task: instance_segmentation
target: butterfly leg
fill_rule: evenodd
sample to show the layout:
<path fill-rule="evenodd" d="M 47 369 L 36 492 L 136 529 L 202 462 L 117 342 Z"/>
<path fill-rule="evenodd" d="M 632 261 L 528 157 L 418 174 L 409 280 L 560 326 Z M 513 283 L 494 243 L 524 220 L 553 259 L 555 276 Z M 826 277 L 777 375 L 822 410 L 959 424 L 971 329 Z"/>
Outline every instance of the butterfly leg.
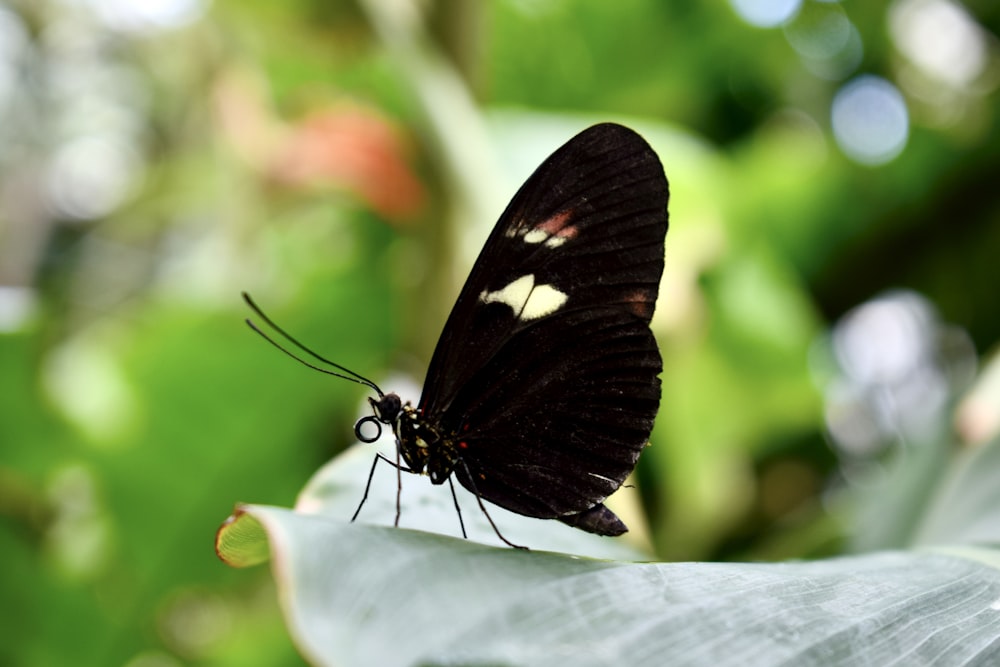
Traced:
<path fill-rule="evenodd" d="M 398 528 L 401 514 L 402 475 L 402 469 L 400 449 L 397 444 L 396 451 L 396 462 L 393 464 L 397 472 L 397 483 L 396 506 L 396 510 L 394 522 L 394 526 Z"/>
<path fill-rule="evenodd" d="M 459 521 L 463 538 L 467 540 L 467 534 L 465 529 L 461 511 L 457 498 L 452 478 L 449 475 L 448 480 L 454 505 Z"/>
<path fill-rule="evenodd" d="M 355 521 L 368 497 L 375 470 L 380 459 L 397 469 L 398 483 L 396 514 L 395 525 L 398 525 L 400 514 L 400 496 L 402 484 L 401 479 L 401 472 L 413 472 L 410 469 L 402 465 L 387 458 L 380 453 L 376 453 L 376 456 L 373 461 L 362 498 L 356 510 L 351 519 L 351 523 Z"/>
<path fill-rule="evenodd" d="M 472 487 L 473 493 L 481 510 L 487 519 L 499 539 L 510 547 L 527 551 L 528 547 L 516 544 L 510 541 L 502 535 L 486 508 L 475 485 L 473 476 L 466 463 L 463 459 L 458 459 L 465 470 L 468 479 Z"/>

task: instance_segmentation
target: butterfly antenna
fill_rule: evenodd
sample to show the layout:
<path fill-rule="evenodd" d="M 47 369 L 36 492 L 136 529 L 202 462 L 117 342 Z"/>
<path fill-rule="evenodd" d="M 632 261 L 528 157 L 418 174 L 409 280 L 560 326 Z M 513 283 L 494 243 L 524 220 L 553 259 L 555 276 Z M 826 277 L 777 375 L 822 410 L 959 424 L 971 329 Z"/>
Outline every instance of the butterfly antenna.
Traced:
<path fill-rule="evenodd" d="M 380 398 L 384 396 L 383 392 L 373 381 L 322 356 L 309 348 L 288 333 L 267 316 L 245 291 L 241 294 L 247 305 L 272 329 L 287 341 L 313 358 L 340 371 L 339 373 L 316 365 L 298 356 L 265 332 L 250 319 L 246 319 L 247 325 L 255 332 L 272 345 L 290 357 L 307 367 L 322 373 L 364 385 L 375 391 Z"/>

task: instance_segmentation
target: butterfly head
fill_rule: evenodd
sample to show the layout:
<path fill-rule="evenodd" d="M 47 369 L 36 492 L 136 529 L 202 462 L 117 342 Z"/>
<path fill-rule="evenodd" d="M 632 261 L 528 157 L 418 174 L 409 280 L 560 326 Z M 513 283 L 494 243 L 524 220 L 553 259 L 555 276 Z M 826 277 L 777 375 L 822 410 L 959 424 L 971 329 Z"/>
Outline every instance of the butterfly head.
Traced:
<path fill-rule="evenodd" d="M 374 414 L 362 418 L 355 425 L 355 435 L 361 442 L 368 443 L 375 442 L 381 436 L 382 424 L 391 426 L 394 432 L 397 431 L 397 423 L 403 408 L 401 400 L 396 393 L 383 394 L 380 392 L 378 398 L 367 398 Z M 373 424 L 376 430 L 373 434 L 365 432 L 367 424 Z"/>
<path fill-rule="evenodd" d="M 390 393 L 381 396 L 377 399 L 369 397 L 368 400 L 373 410 L 375 418 L 380 422 L 385 424 L 392 425 L 396 422 L 402 409 L 402 403 L 400 397 L 394 393 Z"/>

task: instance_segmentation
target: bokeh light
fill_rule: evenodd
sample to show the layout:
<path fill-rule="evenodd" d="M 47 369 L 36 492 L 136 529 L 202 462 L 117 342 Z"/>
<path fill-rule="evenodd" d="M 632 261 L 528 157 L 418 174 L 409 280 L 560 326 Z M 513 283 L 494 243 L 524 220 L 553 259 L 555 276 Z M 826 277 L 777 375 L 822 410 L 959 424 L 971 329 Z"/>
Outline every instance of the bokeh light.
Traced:
<path fill-rule="evenodd" d="M 804 6 L 797 16 L 784 27 L 788 41 L 799 54 L 812 59 L 831 59 L 847 46 L 853 26 L 840 5 L 821 5 L 814 2 Z"/>
<path fill-rule="evenodd" d="M 0 333 L 15 331 L 21 328 L 34 312 L 37 300 L 33 289 L 28 287 L 0 285 Z"/>
<path fill-rule="evenodd" d="M 843 452 L 855 457 L 871 456 L 893 442 L 916 440 L 939 424 L 950 399 L 970 382 L 975 368 L 975 351 L 967 337 L 959 328 L 941 322 L 932 304 L 919 294 L 909 291 L 892 291 L 852 309 L 836 325 L 832 334 L 832 351 L 838 371 L 826 386 L 826 423 L 832 440 Z"/>
<path fill-rule="evenodd" d="M 10 101 L 10 97 L 16 91 L 20 77 L 20 69 L 19 64 L 28 46 L 28 39 L 25 25 L 17 15 L 0 5 L 0 114 Z"/>
<path fill-rule="evenodd" d="M 732 7 L 741 18 L 751 25 L 763 28 L 779 26 L 789 20 L 800 8 L 801 0 L 730 0 Z"/>
<path fill-rule="evenodd" d="M 796 16 L 784 25 L 786 39 L 799 55 L 804 65 L 815 75 L 830 80 L 839 80 L 853 71 L 861 61 L 864 49 L 859 33 L 841 6 L 837 4 L 811 2 L 804 5 Z"/>
<path fill-rule="evenodd" d="M 54 214 L 68 219 L 87 220 L 103 217 L 115 210 L 126 198 L 142 172 L 143 160 L 131 147 L 116 138 L 97 135 L 88 135 L 61 145 L 57 150 L 48 169 L 47 188 L 48 200 Z"/>
<path fill-rule="evenodd" d="M 905 148 L 909 134 L 909 116 L 906 103 L 902 95 L 892 83 L 882 78 L 870 75 L 863 75 L 852 80 L 838 91 L 833 101 L 831 111 L 833 133 L 838 144 L 847 156 L 859 163 L 873 166 L 887 163 L 897 157 Z"/>
<path fill-rule="evenodd" d="M 133 2 L 129 0 L 63 0 L 69 4 L 85 6 L 94 12 L 97 18 L 108 27 L 126 32 L 143 33 L 181 28 L 198 20 L 208 10 L 209 0 L 144 0 L 140 2 Z"/>
<path fill-rule="evenodd" d="M 986 66 L 988 49 L 986 35 L 982 29 L 961 5 L 950 0 L 901 0 L 893 5 L 889 13 L 889 26 L 893 40 L 901 53 L 932 77 L 944 83 L 957 87 L 969 86 L 982 75 Z"/>

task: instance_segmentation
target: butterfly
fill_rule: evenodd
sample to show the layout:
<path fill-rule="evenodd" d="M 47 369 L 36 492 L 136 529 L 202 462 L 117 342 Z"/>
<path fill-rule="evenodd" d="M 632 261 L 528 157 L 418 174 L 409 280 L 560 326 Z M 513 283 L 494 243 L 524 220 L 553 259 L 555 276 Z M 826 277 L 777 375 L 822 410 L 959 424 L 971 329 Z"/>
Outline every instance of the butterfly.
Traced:
<path fill-rule="evenodd" d="M 377 395 L 368 399 L 373 412 L 356 423 L 355 434 L 363 443 L 377 440 L 383 425 L 391 428 L 397 441 L 395 462 L 377 454 L 356 518 L 367 497 L 375 467 L 382 459 L 403 472 L 426 474 L 438 486 L 454 478 L 473 495 L 500 539 L 512 546 L 489 516 L 483 500 L 531 518 L 553 519 L 592 533 L 616 537 L 628 529 L 603 501 L 623 484 L 648 441 L 660 403 L 662 359 L 650 327 L 664 264 L 664 243 L 668 225 L 669 186 L 657 154 L 639 134 L 619 124 L 602 123 L 582 131 L 549 156 L 518 190 L 491 232 L 447 320 L 430 362 L 420 400 L 415 406 L 360 375 L 315 354 L 274 325 L 245 294 L 248 303 L 269 324 L 309 354 L 344 373 L 319 370 L 366 385 Z M 398 491 L 396 525 L 400 514 Z"/>

